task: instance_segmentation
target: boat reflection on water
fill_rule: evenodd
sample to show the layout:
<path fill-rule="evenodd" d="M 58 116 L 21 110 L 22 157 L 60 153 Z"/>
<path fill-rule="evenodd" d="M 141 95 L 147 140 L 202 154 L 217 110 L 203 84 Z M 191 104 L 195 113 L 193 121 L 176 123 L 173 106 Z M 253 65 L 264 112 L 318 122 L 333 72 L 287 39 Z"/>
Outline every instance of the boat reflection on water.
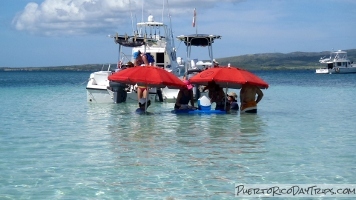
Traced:
<path fill-rule="evenodd" d="M 249 153 L 264 153 L 265 149 L 262 144 L 266 142 L 267 138 L 265 136 L 266 131 L 263 129 L 265 128 L 265 124 L 262 119 L 261 117 L 256 114 L 241 114 L 240 117 L 240 132 L 239 137 L 240 135 L 239 141 L 240 143 L 246 145 L 243 147 L 243 151 L 245 151 Z"/>

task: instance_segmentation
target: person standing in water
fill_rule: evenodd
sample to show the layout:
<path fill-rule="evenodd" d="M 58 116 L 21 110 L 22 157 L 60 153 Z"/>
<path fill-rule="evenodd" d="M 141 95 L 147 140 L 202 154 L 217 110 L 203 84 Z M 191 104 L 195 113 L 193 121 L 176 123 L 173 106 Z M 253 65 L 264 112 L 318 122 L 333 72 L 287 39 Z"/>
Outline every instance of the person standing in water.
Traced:
<path fill-rule="evenodd" d="M 189 81 L 184 78 L 184 81 L 182 81 L 186 84 L 186 88 L 181 89 L 178 94 L 175 105 L 174 109 L 190 109 L 194 108 L 194 104 L 193 89 L 192 91 L 193 86 L 191 85 Z M 191 105 L 191 106 L 188 105 L 190 101 Z"/>
<path fill-rule="evenodd" d="M 243 112 L 248 113 L 257 113 L 257 104 L 261 101 L 263 97 L 263 93 L 259 87 L 252 85 L 248 84 L 244 84 L 246 85 L 243 85 L 240 91 L 240 97 L 241 107 L 240 109 L 243 114 Z M 257 99 L 256 97 L 257 94 Z"/>

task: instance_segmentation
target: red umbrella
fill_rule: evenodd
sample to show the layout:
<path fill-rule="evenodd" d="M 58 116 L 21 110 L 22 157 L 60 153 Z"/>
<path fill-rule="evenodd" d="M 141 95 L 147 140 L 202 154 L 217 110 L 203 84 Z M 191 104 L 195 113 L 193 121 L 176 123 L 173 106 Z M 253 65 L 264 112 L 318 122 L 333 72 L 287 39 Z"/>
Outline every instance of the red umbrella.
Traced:
<path fill-rule="evenodd" d="M 257 86 L 262 89 L 266 89 L 270 85 L 263 80 L 249 71 L 240 68 L 234 67 L 223 67 L 222 66 L 218 67 L 210 68 L 199 73 L 188 80 L 192 83 L 203 85 L 208 85 L 208 82 L 214 81 L 216 83 L 225 88 L 234 88 L 239 89 L 245 84 L 249 84 Z"/>
<path fill-rule="evenodd" d="M 175 75 L 161 68 L 153 66 L 137 66 L 125 69 L 117 72 L 109 76 L 108 79 L 111 81 L 117 82 L 134 85 L 136 84 L 141 85 L 145 85 L 148 87 L 155 87 L 162 88 L 166 86 L 172 89 L 178 89 L 186 87 L 186 84 Z"/>

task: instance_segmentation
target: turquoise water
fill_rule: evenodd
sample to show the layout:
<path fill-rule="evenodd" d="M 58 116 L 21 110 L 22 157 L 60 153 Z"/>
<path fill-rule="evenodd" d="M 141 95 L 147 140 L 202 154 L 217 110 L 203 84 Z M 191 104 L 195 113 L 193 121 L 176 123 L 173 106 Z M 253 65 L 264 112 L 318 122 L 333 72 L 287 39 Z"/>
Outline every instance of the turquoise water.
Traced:
<path fill-rule="evenodd" d="M 259 105 L 257 114 L 197 115 L 177 115 L 170 113 L 173 104 L 153 104 L 149 109 L 151 115 L 139 115 L 135 113 L 136 104 L 87 104 L 86 99 L 86 83 L 90 73 L 86 72 L 0 72 L 0 199 L 234 199 L 234 183 L 251 184 L 352 184 L 356 183 L 355 124 L 356 74 L 334 75 L 318 75 L 311 71 L 257 71 L 254 72 L 270 84 L 270 88 L 263 91 L 265 95 Z"/>

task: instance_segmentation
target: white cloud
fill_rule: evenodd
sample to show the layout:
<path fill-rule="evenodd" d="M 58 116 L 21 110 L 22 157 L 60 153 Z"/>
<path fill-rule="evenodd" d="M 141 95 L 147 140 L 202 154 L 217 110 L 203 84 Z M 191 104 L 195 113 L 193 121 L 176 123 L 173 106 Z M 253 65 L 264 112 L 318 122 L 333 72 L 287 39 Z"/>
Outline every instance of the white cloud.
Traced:
<path fill-rule="evenodd" d="M 108 33 L 112 32 L 122 25 L 129 27 L 131 23 L 130 15 L 131 17 L 130 9 L 134 15 L 139 12 L 140 16 L 137 20 L 141 21 L 141 12 L 142 2 L 144 2 L 144 16 L 151 14 L 158 16 L 162 16 L 163 0 L 151 0 L 149 1 L 135 0 L 52 0 L 45 0 L 39 4 L 32 2 L 27 4 L 23 11 L 17 14 L 13 20 L 13 25 L 17 30 L 29 32 L 33 34 L 50 36 L 57 35 L 83 35 L 97 32 Z M 169 8 L 170 13 L 175 13 L 177 18 L 192 11 L 195 6 L 213 7 L 222 2 L 233 3 L 241 0 L 206 0 L 203 5 L 195 0 L 174 0 L 170 1 L 164 0 L 166 8 Z"/>
<path fill-rule="evenodd" d="M 28 28 L 31 29 L 35 29 L 32 27 L 27 27 L 28 24 L 33 24 L 36 22 L 36 18 L 38 18 L 36 15 L 40 14 L 37 12 L 38 6 L 38 4 L 34 3 L 29 3 L 25 8 L 23 13 L 19 16 L 16 24 L 16 28 L 19 30 L 24 30 Z"/>
<path fill-rule="evenodd" d="M 92 32 L 97 32 L 103 29 L 115 27 L 115 24 L 120 23 L 128 11 L 126 6 L 129 5 L 129 0 L 45 0 L 42 4 L 32 3 L 28 3 L 22 12 L 18 13 L 13 20 L 13 24 L 17 30 L 30 32 L 34 34 L 55 35 L 68 35 L 84 34 Z"/>

